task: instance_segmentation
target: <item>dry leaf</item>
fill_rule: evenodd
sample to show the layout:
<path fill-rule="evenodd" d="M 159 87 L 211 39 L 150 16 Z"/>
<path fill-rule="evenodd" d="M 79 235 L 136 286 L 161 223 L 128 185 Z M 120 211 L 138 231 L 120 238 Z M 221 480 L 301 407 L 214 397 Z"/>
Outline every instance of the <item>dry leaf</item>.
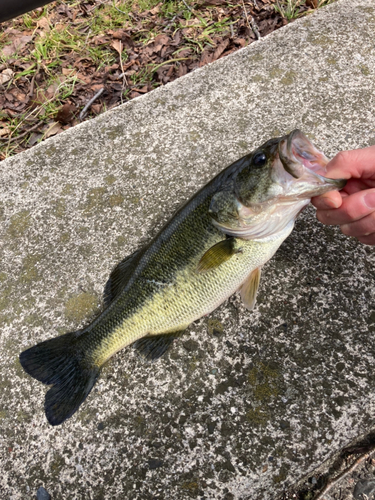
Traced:
<path fill-rule="evenodd" d="M 48 128 L 44 135 L 44 138 L 47 138 L 56 134 L 62 131 L 62 129 L 60 123 L 56 122 L 53 122 Z"/>
<path fill-rule="evenodd" d="M 37 27 L 39 28 L 43 28 L 43 30 L 47 32 L 50 31 L 51 27 L 49 21 L 47 17 L 41 17 L 37 22 Z"/>
<path fill-rule="evenodd" d="M 4 128 L 0 128 L 0 137 L 4 137 L 9 135 L 11 131 L 10 132 L 10 128 L 6 127 L 2 127 Z"/>
<path fill-rule="evenodd" d="M 56 115 L 56 120 L 62 124 L 66 124 L 70 123 L 74 116 L 77 110 L 76 106 L 73 104 L 69 103 L 65 103 L 58 111 Z"/>
<path fill-rule="evenodd" d="M 6 69 L 0 74 L 0 84 L 3 84 L 11 80 L 13 76 L 14 73 L 10 68 Z"/>
<path fill-rule="evenodd" d="M 228 46 L 230 41 L 229 39 L 225 39 L 216 49 L 214 53 L 213 58 L 212 60 L 214 61 L 219 58 Z"/>
<path fill-rule="evenodd" d="M 12 44 L 5 46 L 3 49 L 0 53 L 4 56 L 9 56 L 14 54 L 19 50 L 20 50 L 28 43 L 32 40 L 32 36 L 20 36 L 22 37 L 15 38 L 12 42 Z"/>
<path fill-rule="evenodd" d="M 76 71 L 75 69 L 69 68 L 62 68 L 62 71 L 63 75 L 68 76 L 69 76 L 73 75 Z"/>
<path fill-rule="evenodd" d="M 162 2 L 158 3 L 160 4 L 157 4 L 154 8 L 150 10 L 150 13 L 154 15 L 155 14 L 159 13 L 160 11 L 160 7 L 161 9 Z"/>
<path fill-rule="evenodd" d="M 121 55 L 123 48 L 124 48 L 122 44 L 121 40 L 115 39 L 111 42 L 111 47 L 112 47 Z"/>

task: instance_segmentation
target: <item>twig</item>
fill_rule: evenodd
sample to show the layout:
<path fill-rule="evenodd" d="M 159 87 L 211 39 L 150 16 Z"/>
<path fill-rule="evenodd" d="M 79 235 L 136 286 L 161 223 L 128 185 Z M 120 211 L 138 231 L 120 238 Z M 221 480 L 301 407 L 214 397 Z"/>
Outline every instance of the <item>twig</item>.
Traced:
<path fill-rule="evenodd" d="M 187 4 L 185 0 L 182 0 L 182 1 L 187 9 L 190 11 L 192 11 L 191 7 Z"/>
<path fill-rule="evenodd" d="M 113 7 L 119 12 L 123 14 L 127 15 L 129 14 L 123 11 L 118 8 L 113 4 Z"/>
<path fill-rule="evenodd" d="M 242 3 L 246 19 L 249 29 L 251 29 L 254 33 L 258 41 L 261 38 L 260 35 L 258 27 L 254 20 L 252 16 L 250 22 L 249 21 L 247 13 L 244 2 L 244 0 L 242 0 Z"/>
<path fill-rule="evenodd" d="M 259 29 L 253 17 L 252 16 L 250 23 L 252 29 L 258 41 L 261 37 L 259 31 Z"/>
<path fill-rule="evenodd" d="M 231 37 L 234 38 L 234 33 L 233 24 L 230 24 Z"/>
<path fill-rule="evenodd" d="M 85 117 L 89 108 L 94 102 L 104 91 L 104 87 L 102 87 L 94 96 L 93 98 L 89 100 L 89 101 L 85 106 L 81 112 L 79 116 L 80 121 L 82 121 Z"/>
<path fill-rule="evenodd" d="M 315 500 L 324 500 L 324 495 L 326 495 L 330 489 L 342 479 L 344 478 L 350 473 L 362 462 L 371 455 L 367 453 L 362 455 L 358 458 L 358 459 L 354 461 L 354 463 L 335 478 L 329 481 L 328 482 L 321 492 L 313 499 Z"/>
<path fill-rule="evenodd" d="M 40 67 L 39 63 L 38 61 L 36 70 L 33 76 L 31 81 L 30 88 L 28 95 L 29 98 L 32 98 L 34 91 L 34 87 L 36 76 L 38 75 Z"/>
<path fill-rule="evenodd" d="M 123 64 L 122 59 L 122 42 L 120 39 L 120 48 L 119 55 L 121 70 L 121 74 L 123 81 L 121 92 L 121 104 L 123 104 L 123 93 L 125 86 L 127 86 L 128 85 L 125 73 L 124 72 Z"/>
<path fill-rule="evenodd" d="M 16 137 L 10 138 L 0 138 L 1 141 L 8 141 L 8 143 L 11 143 L 19 140 L 19 139 L 24 137 L 31 132 L 35 130 L 44 123 L 43 119 L 36 124 L 34 125 L 29 129 Z"/>
<path fill-rule="evenodd" d="M 130 12 L 126 12 L 121 10 L 117 7 L 116 6 L 114 2 L 113 1 L 113 5 L 112 6 L 119 12 L 123 14 L 133 18 L 135 20 L 136 20 L 136 16 Z"/>
<path fill-rule="evenodd" d="M 176 14 L 166 26 L 163 30 L 164 32 L 168 30 L 171 25 L 172 25 L 175 20 L 177 16 Z"/>

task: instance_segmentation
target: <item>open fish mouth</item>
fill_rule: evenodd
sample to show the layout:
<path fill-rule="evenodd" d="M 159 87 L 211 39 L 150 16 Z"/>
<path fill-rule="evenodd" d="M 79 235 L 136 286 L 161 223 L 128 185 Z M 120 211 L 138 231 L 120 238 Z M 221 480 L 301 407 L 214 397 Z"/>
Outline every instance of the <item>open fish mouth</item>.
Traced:
<path fill-rule="evenodd" d="M 328 178 L 323 175 L 326 171 L 326 166 L 329 161 L 324 154 L 316 148 L 313 144 L 300 130 L 296 129 L 287 136 L 281 139 L 278 146 L 278 153 L 275 166 L 279 177 L 278 181 L 288 185 L 288 195 L 295 194 L 306 197 L 319 195 L 334 189 L 341 189 L 346 185 L 346 180 L 342 179 L 332 179 Z M 284 172 L 289 175 L 280 175 L 280 167 L 279 162 L 281 162 Z"/>

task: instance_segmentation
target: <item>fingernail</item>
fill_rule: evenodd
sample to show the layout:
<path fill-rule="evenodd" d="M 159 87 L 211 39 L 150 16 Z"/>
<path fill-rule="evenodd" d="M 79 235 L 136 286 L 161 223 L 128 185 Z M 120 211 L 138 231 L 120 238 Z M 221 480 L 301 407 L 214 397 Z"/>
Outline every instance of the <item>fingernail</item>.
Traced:
<path fill-rule="evenodd" d="M 375 193 L 374 191 L 368 192 L 370 193 L 365 194 L 363 199 L 365 204 L 367 205 L 367 207 L 372 209 L 375 208 Z"/>
<path fill-rule="evenodd" d="M 338 208 L 340 205 L 339 201 L 328 197 L 322 197 L 321 200 L 323 202 L 322 205 L 324 204 L 325 205 L 320 208 L 332 209 L 335 208 Z"/>

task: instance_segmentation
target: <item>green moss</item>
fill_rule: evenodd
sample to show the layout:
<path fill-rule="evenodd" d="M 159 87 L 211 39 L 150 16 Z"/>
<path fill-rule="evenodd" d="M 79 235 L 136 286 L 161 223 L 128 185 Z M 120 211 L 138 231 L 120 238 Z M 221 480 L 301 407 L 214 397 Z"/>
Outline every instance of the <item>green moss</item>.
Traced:
<path fill-rule="evenodd" d="M 66 207 L 65 200 L 61 198 L 57 200 L 52 204 L 52 212 L 56 217 L 61 218 L 64 216 L 66 209 Z"/>
<path fill-rule="evenodd" d="M 252 78 L 252 82 L 257 83 L 263 82 L 264 81 L 264 77 L 261 75 L 254 75 Z"/>
<path fill-rule="evenodd" d="M 16 417 L 18 422 L 21 423 L 27 423 L 31 421 L 32 419 L 31 415 L 24 412 L 25 411 L 19 410 L 17 413 L 17 417 Z"/>
<path fill-rule="evenodd" d="M 107 131 L 106 134 L 109 139 L 114 140 L 118 138 L 123 136 L 123 127 L 120 125 L 116 125 L 118 126 L 114 126 L 111 131 Z"/>
<path fill-rule="evenodd" d="M 240 141 L 237 143 L 242 149 L 249 150 L 249 144 L 245 141 Z"/>
<path fill-rule="evenodd" d="M 124 200 L 124 196 L 121 194 L 114 194 L 109 197 L 109 205 L 112 207 L 116 206 L 120 206 L 123 202 Z"/>
<path fill-rule="evenodd" d="M 29 210 L 23 210 L 13 215 L 10 219 L 10 223 L 7 231 L 8 235 L 13 238 L 21 236 L 25 233 L 30 225 L 31 219 Z"/>
<path fill-rule="evenodd" d="M 224 330 L 224 328 L 222 324 L 218 319 L 214 318 L 210 318 L 207 323 L 207 330 L 210 335 L 219 335 L 223 334 Z"/>
<path fill-rule="evenodd" d="M 280 483 L 286 480 L 288 471 L 288 467 L 284 464 L 280 467 L 279 474 L 273 476 L 273 482 L 276 484 Z"/>
<path fill-rule="evenodd" d="M 104 187 L 97 187 L 99 188 L 94 188 L 90 189 L 87 197 L 86 204 L 86 211 L 91 211 L 98 208 L 102 208 L 105 204 L 105 200 L 106 188 Z"/>
<path fill-rule="evenodd" d="M 264 58 L 264 57 L 261 53 L 257 53 L 259 54 L 256 54 L 250 57 L 249 60 L 252 62 L 259 62 L 263 60 Z"/>
<path fill-rule="evenodd" d="M 28 255 L 23 261 L 22 270 L 20 278 L 21 283 L 28 283 L 40 279 L 37 269 L 36 264 L 41 260 L 42 256 L 38 254 L 39 255 Z"/>
<path fill-rule="evenodd" d="M 282 84 L 287 85 L 291 85 L 295 81 L 297 74 L 297 73 L 293 71 L 289 71 L 283 76 L 284 77 L 280 80 Z"/>
<path fill-rule="evenodd" d="M 274 128 L 271 133 L 271 137 L 278 137 L 282 135 L 282 133 L 278 128 Z"/>
<path fill-rule="evenodd" d="M 66 184 L 62 190 L 62 194 L 67 195 L 65 194 L 69 194 L 74 191 L 74 186 L 72 184 L 68 183 L 69 184 Z"/>
<path fill-rule="evenodd" d="M 111 185 L 116 182 L 116 177 L 114 175 L 110 174 L 105 177 L 105 180 L 106 184 Z"/>
<path fill-rule="evenodd" d="M 62 243 L 67 243 L 70 239 L 70 233 L 64 232 L 66 233 L 61 233 L 59 237 L 59 241 Z"/>
<path fill-rule="evenodd" d="M 49 157 L 53 156 L 56 152 L 57 150 L 55 146 L 51 146 L 47 148 L 45 148 L 43 152 L 45 156 L 49 156 Z"/>
<path fill-rule="evenodd" d="M 83 292 L 70 298 L 65 305 L 65 315 L 67 319 L 77 322 L 81 321 L 90 315 L 93 315 L 98 305 L 98 301 L 96 296 L 87 292 Z"/>
<path fill-rule="evenodd" d="M 365 65 L 360 65 L 359 68 L 363 75 L 367 76 L 371 73 L 370 72 L 369 68 Z"/>
<path fill-rule="evenodd" d="M 257 385 L 254 391 L 254 395 L 257 400 L 262 401 L 269 400 L 272 396 L 276 396 L 278 395 L 278 391 L 276 386 L 267 382 L 266 383 Z"/>
<path fill-rule="evenodd" d="M 190 132 L 189 135 L 189 139 L 190 141 L 195 143 L 196 141 L 197 143 L 200 138 L 201 137 L 199 133 L 197 132 Z"/>
<path fill-rule="evenodd" d="M 125 246 L 127 239 L 125 236 L 121 235 L 122 236 L 118 236 L 116 240 L 118 246 L 122 248 L 123 247 Z"/>
<path fill-rule="evenodd" d="M 278 67 L 273 67 L 275 68 L 271 68 L 271 71 L 270 69 L 269 74 L 270 78 L 277 78 L 282 76 L 284 72 L 283 70 Z"/>
<path fill-rule="evenodd" d="M 278 368 L 275 364 L 272 365 L 261 362 L 257 362 L 253 368 L 249 371 L 248 378 L 249 385 L 252 387 L 254 407 L 247 412 L 246 418 L 253 424 L 264 426 L 270 418 L 270 414 L 268 409 L 268 405 L 272 400 L 280 394 L 280 379 L 281 375 Z"/>
<path fill-rule="evenodd" d="M 10 304 L 10 296 L 11 288 L 9 287 L 5 287 L 0 294 L 0 311 L 6 309 Z"/>
<path fill-rule="evenodd" d="M 307 37 L 307 41 L 311 43 L 313 45 L 318 45 L 324 47 L 326 47 L 334 43 L 332 39 L 325 35 L 318 35 L 318 36 L 314 33 L 312 34 L 311 34 Z"/>
<path fill-rule="evenodd" d="M 198 481 L 192 480 L 194 481 L 186 481 L 181 484 L 181 488 L 188 491 L 192 494 L 194 495 L 198 494 L 199 490 L 199 485 Z"/>
<path fill-rule="evenodd" d="M 51 462 L 50 467 L 50 472 L 52 476 L 56 478 L 59 474 L 61 470 L 64 466 L 65 464 L 65 460 L 60 454 L 56 453 L 54 455 L 54 460 Z"/>
<path fill-rule="evenodd" d="M 5 282 L 7 279 L 7 274 L 3 272 L 0 272 L 0 283 Z"/>
<path fill-rule="evenodd" d="M 334 57 L 330 57 L 326 59 L 327 64 L 332 65 L 336 65 L 337 63 L 337 59 L 333 58 Z"/>
<path fill-rule="evenodd" d="M 265 426 L 269 420 L 270 416 L 268 411 L 260 407 L 256 407 L 251 409 L 246 413 L 246 419 L 252 424 L 254 424 L 260 426 Z"/>

